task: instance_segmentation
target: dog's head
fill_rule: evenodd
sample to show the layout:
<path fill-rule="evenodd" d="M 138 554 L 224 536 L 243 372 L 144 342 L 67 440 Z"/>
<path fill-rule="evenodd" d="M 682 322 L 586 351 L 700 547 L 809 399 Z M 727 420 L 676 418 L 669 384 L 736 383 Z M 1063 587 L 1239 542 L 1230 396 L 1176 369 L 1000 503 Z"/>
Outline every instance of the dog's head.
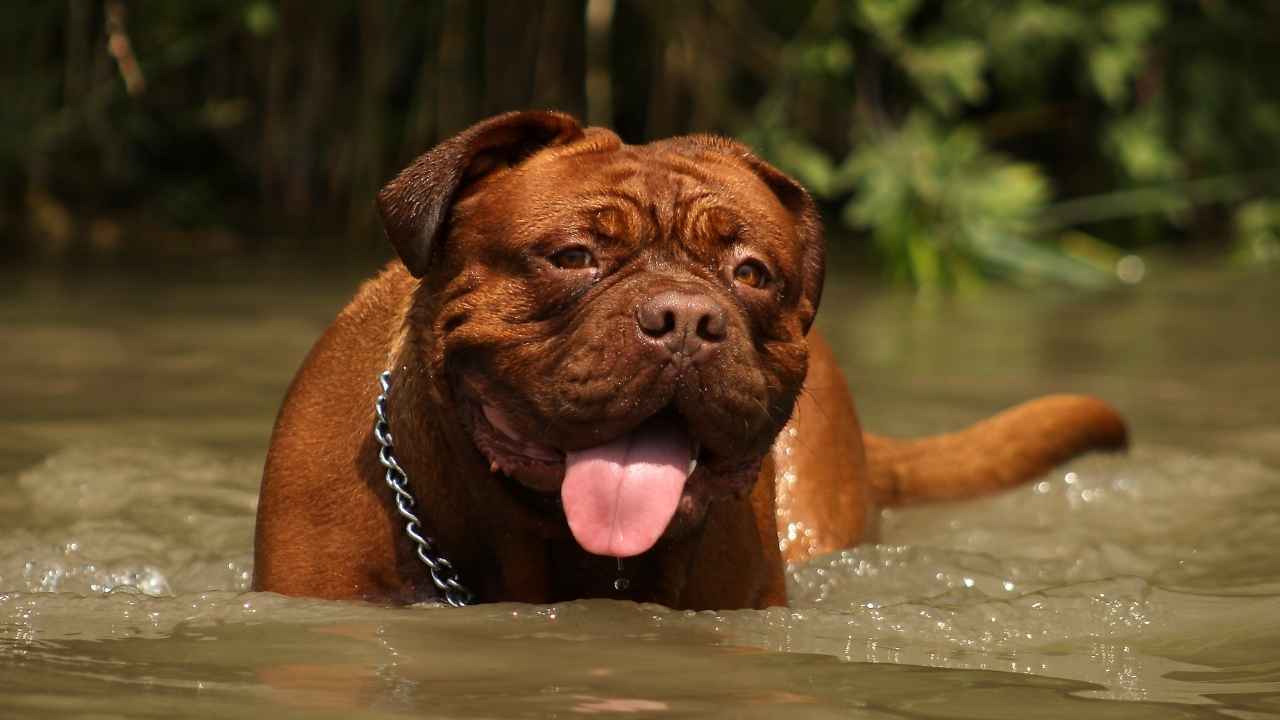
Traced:
<path fill-rule="evenodd" d="M 566 114 L 522 111 L 485 120 L 424 154 L 385 187 L 377 198 L 386 231 L 404 264 L 419 281 L 423 349 L 436 376 L 446 378 L 474 443 L 495 469 L 527 488 L 559 499 L 575 539 L 589 552 L 622 557 L 645 552 L 664 534 L 677 534 L 699 522 L 710 500 L 749 490 L 776 436 L 789 418 L 807 371 L 806 333 L 816 313 L 823 282 L 824 248 L 815 207 L 804 189 L 733 141 L 711 136 L 678 137 L 642 146 L 627 146 L 608 130 L 582 128 Z"/>

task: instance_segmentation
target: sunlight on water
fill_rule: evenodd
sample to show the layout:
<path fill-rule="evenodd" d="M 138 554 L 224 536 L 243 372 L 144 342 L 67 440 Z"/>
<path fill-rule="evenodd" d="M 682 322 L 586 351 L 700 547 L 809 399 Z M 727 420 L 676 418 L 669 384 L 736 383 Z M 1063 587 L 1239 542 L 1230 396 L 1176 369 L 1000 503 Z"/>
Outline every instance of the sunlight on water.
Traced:
<path fill-rule="evenodd" d="M 1030 672 L 1091 682 L 1108 687 L 1100 696 L 1190 702 L 1198 691 L 1162 679 L 1169 671 L 1190 669 L 1214 647 L 1243 642 L 1280 645 L 1280 618 L 1275 609 L 1280 592 L 1280 569 L 1270 551 L 1280 543 L 1280 472 L 1249 461 L 1188 456 L 1172 450 L 1140 450 L 1127 457 L 1090 457 L 1026 488 L 984 501 L 885 513 L 882 544 L 838 552 L 794 573 L 799 603 L 850 612 L 842 631 L 864 642 L 843 651 L 851 659 Z M 822 651 L 822 641 L 808 647 Z"/>
<path fill-rule="evenodd" d="M 298 307 L 227 332 L 228 319 L 275 297 L 271 281 L 238 279 L 236 305 L 207 316 L 209 300 L 229 287 L 183 288 L 167 333 L 141 337 L 133 331 L 153 323 L 148 311 L 103 290 L 97 310 L 114 314 L 92 342 L 115 351 L 81 356 L 59 349 L 85 332 L 55 312 L 86 300 L 48 302 L 47 288 L 21 295 L 0 314 L 0 341 L 36 337 L 66 375 L 89 379 L 73 386 L 53 383 L 46 401 L 13 403 L 0 411 L 0 705 L 4 717 L 88 716 L 107 706 L 144 716 L 259 717 L 271 712 L 340 717 L 436 716 L 485 717 L 622 714 L 630 716 L 819 717 L 1280 717 L 1280 477 L 1275 454 L 1248 451 L 1275 431 L 1256 406 L 1274 407 L 1275 387 L 1255 387 L 1254 398 L 1225 404 L 1212 390 L 1231 373 L 1206 372 L 1193 390 L 1144 380 L 1157 361 L 1110 370 L 1131 361 L 1106 350 L 1058 370 L 1013 363 L 975 388 L 993 356 L 1015 357 L 1024 318 L 1059 312 L 1058 305 L 1005 308 L 989 319 L 991 343 L 943 367 L 917 357 L 962 341 L 973 327 L 932 328 L 929 340 L 885 336 L 902 323 L 906 299 L 865 307 L 844 339 L 868 424 L 913 433 L 965 422 L 994 409 L 987 399 L 1078 384 L 1112 396 L 1135 417 L 1137 445 L 1128 455 L 1083 457 L 1017 490 L 979 501 L 884 511 L 879 542 L 826 556 L 791 573 L 792 609 L 690 613 L 602 600 L 553 606 L 491 605 L 457 611 L 432 607 L 394 608 L 293 599 L 249 591 L 256 489 L 265 438 L 279 393 L 325 315 Z M 1199 407 L 1207 432 L 1185 442 L 1187 425 L 1158 425 L 1167 393 Z M 29 356 L 0 358 L 0 391 L 28 400 L 39 395 L 22 379 Z M 1233 377 L 1242 382 L 1276 370 L 1245 342 Z M 151 368 L 144 384 L 176 388 L 165 402 L 121 388 L 136 368 Z M 909 344 L 911 362 L 889 361 L 885 343 Z M 1158 303 L 1134 311 L 1133 328 L 1166 310 Z M 329 305 L 338 305 L 350 284 L 335 283 Z M 230 371 L 248 358 L 258 363 L 252 373 Z M 1174 313 L 1180 299 L 1160 300 Z"/>
<path fill-rule="evenodd" d="M 0 589 L 27 592 L 99 593 L 128 588 L 153 596 L 212 589 L 246 591 L 249 587 L 252 562 L 253 513 L 256 506 L 256 482 L 261 468 L 254 462 L 220 460 L 207 454 L 154 444 L 150 446 L 81 447 L 67 449 L 16 475 L 16 484 L 22 499 L 21 518 L 0 534 Z"/>

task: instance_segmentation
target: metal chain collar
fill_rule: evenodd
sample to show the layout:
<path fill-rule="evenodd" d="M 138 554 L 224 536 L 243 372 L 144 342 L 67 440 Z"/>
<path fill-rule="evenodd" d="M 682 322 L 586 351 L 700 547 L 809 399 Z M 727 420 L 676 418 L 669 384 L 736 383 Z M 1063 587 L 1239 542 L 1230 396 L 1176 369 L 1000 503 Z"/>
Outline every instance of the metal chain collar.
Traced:
<path fill-rule="evenodd" d="M 381 392 L 375 402 L 376 419 L 374 425 L 374 437 L 381 446 L 379 453 L 379 462 L 386 468 L 385 481 L 394 493 L 397 513 L 406 520 L 405 532 L 415 547 L 417 557 L 428 569 L 433 583 L 442 593 L 447 604 L 454 607 L 462 607 L 472 603 L 475 597 L 460 581 L 458 573 L 449 560 L 439 553 L 432 538 L 424 536 L 421 531 L 421 522 L 411 509 L 417 503 L 408 488 L 407 475 L 396 458 L 386 408 L 391 386 L 391 371 L 384 371 L 379 378 Z"/>

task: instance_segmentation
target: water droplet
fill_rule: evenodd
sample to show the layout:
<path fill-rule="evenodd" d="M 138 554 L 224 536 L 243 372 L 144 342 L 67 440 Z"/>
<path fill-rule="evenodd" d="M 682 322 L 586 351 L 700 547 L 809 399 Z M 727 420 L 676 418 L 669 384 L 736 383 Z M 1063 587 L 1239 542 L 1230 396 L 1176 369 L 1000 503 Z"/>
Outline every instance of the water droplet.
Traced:
<path fill-rule="evenodd" d="M 1136 284 L 1142 281 L 1145 276 L 1146 272 L 1145 262 L 1138 256 L 1134 255 L 1126 255 L 1117 261 L 1115 267 L 1115 272 L 1118 279 L 1127 284 Z"/>

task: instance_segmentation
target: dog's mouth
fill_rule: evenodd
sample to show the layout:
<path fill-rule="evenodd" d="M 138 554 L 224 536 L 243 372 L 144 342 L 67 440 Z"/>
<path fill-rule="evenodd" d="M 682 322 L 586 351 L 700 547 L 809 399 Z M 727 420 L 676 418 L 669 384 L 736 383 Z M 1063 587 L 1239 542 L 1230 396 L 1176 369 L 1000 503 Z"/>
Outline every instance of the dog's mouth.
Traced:
<path fill-rule="evenodd" d="M 533 440 L 517 430 L 507 414 L 495 405 L 480 400 L 472 404 L 470 423 L 475 444 L 490 463 L 490 469 L 511 478 L 518 486 L 517 493 L 541 508 L 562 511 L 571 533 L 581 547 L 591 553 L 622 558 L 638 555 L 650 549 L 665 535 L 695 521 L 714 496 L 743 491 L 754 482 L 763 457 L 736 463 L 723 463 L 691 434 L 686 420 L 673 404 L 665 407 L 609 441 L 582 449 L 564 450 Z"/>

